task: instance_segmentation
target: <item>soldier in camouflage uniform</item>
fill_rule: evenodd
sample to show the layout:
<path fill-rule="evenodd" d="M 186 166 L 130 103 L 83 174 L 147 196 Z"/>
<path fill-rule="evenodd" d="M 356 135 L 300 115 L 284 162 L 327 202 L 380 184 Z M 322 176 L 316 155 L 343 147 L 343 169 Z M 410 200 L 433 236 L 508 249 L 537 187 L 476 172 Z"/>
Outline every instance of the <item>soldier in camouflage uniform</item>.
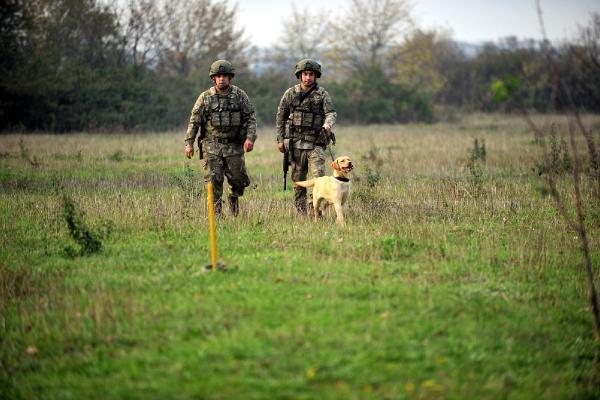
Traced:
<path fill-rule="evenodd" d="M 325 150 L 330 141 L 331 130 L 336 121 L 337 115 L 331 98 L 328 92 L 317 84 L 317 80 L 321 75 L 321 65 L 313 59 L 303 59 L 296 64 L 295 73 L 300 82 L 286 91 L 281 100 L 277 111 L 276 122 L 278 148 L 281 153 L 290 152 L 292 169 L 292 178 L 293 182 L 306 180 L 308 170 L 314 177 L 324 176 L 325 171 Z M 302 216 L 307 214 L 307 201 L 306 188 L 300 187 L 294 187 L 295 192 L 294 201 L 297 210 Z"/>
<path fill-rule="evenodd" d="M 186 145 L 185 152 L 187 158 L 191 158 L 194 153 L 194 141 L 199 131 L 198 142 L 201 159 L 204 152 L 205 183 L 210 180 L 213 184 L 214 192 L 215 210 L 219 216 L 222 212 L 222 199 L 224 176 L 231 187 L 231 193 L 228 199 L 229 207 L 232 215 L 237 216 L 239 209 L 239 197 L 243 195 L 245 187 L 249 186 L 250 182 L 245 166 L 244 152 L 251 152 L 256 138 L 256 120 L 254 107 L 243 90 L 231 84 L 235 71 L 231 63 L 225 60 L 217 60 L 211 65 L 209 75 L 215 85 L 200 95 L 194 104 L 185 138 Z"/>

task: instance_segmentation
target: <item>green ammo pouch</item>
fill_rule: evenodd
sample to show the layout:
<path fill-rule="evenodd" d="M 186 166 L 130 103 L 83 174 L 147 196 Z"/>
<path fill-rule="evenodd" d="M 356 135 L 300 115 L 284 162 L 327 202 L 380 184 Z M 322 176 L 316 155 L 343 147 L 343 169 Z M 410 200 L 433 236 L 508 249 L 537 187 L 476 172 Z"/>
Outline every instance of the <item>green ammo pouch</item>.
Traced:
<path fill-rule="evenodd" d="M 230 120 L 231 126 L 240 126 L 241 124 L 241 112 L 237 111 L 230 113 Z"/>

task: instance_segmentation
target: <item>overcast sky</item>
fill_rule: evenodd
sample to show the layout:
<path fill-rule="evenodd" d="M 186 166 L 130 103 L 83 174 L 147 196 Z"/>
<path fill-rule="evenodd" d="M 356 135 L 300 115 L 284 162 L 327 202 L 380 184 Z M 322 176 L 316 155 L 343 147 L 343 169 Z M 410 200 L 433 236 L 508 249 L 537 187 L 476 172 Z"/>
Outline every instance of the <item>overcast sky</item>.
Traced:
<path fill-rule="evenodd" d="M 477 42 L 496 39 L 512 35 L 522 38 L 541 38 L 535 3 L 534 0 L 414 0 L 413 16 L 420 28 L 444 28 L 451 31 L 455 40 Z M 260 47 L 269 47 L 281 36 L 282 26 L 282 19 L 291 15 L 293 3 L 299 12 L 307 7 L 311 13 L 322 10 L 335 16 L 340 14 L 350 4 L 350 0 L 306 1 L 302 2 L 289 0 L 230 0 L 230 4 L 238 4 L 238 21 L 244 28 L 247 35 L 254 44 Z M 591 12 L 600 12 L 600 0 L 541 0 L 547 33 L 551 40 L 558 40 L 575 36 L 577 32 L 577 27 L 587 25 Z"/>

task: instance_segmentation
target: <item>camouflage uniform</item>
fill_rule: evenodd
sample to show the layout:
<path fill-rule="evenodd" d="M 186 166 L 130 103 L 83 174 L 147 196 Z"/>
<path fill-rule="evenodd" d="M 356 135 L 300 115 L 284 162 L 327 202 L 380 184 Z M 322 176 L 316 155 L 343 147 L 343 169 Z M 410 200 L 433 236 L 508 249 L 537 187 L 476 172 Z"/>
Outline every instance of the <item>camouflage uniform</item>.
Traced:
<path fill-rule="evenodd" d="M 255 142 L 256 138 L 256 120 L 254 108 L 245 91 L 231 84 L 227 95 L 220 95 L 214 86 L 200 94 L 193 107 L 186 135 L 185 142 L 193 148 L 198 131 L 201 133 L 198 138 L 199 145 L 203 147 L 204 156 L 205 182 L 213 182 L 215 205 L 218 213 L 221 209 L 224 177 L 226 177 L 231 188 L 230 203 L 233 199 L 237 206 L 237 198 L 243 195 L 245 187 L 249 186 L 250 180 L 246 171 L 243 144 L 246 139 Z"/>
<path fill-rule="evenodd" d="M 300 83 L 289 89 L 284 93 L 279 105 L 276 118 L 277 143 L 285 143 L 286 149 L 291 152 L 292 177 L 293 182 L 306 180 L 308 170 L 313 177 L 319 177 L 325 175 L 325 150 L 330 138 L 321 130 L 323 125 L 327 124 L 332 127 L 335 123 L 337 117 L 332 100 L 328 92 L 315 82 L 316 86 L 305 98 Z M 294 200 L 296 208 L 300 213 L 305 214 L 307 201 L 306 188 L 300 187 L 294 187 L 295 193 Z"/>

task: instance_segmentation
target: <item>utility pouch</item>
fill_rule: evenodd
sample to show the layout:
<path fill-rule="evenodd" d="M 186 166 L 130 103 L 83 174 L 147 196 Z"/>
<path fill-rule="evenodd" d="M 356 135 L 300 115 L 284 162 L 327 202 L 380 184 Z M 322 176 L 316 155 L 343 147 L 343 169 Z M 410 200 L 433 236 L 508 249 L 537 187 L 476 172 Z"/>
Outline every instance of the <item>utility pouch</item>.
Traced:
<path fill-rule="evenodd" d="M 235 111 L 230 113 L 230 120 L 231 126 L 240 126 L 241 124 L 241 112 L 237 111 Z"/>
<path fill-rule="evenodd" d="M 294 111 L 294 112 L 292 116 L 292 122 L 294 126 L 302 126 L 302 114 L 304 114 L 300 111 Z"/>
<path fill-rule="evenodd" d="M 302 139 L 304 141 L 312 143 L 316 142 L 318 138 L 318 131 L 310 130 L 306 130 L 308 131 L 303 132 Z"/>
<path fill-rule="evenodd" d="M 300 126 L 307 127 L 312 127 L 313 125 L 313 119 L 314 113 L 302 112 L 302 125 Z"/>
<path fill-rule="evenodd" d="M 291 120 L 287 120 L 285 123 L 285 125 L 284 138 L 288 139 L 292 138 L 293 134 L 292 129 L 293 131 L 292 122 Z"/>
<path fill-rule="evenodd" d="M 317 114 L 313 114 L 314 116 L 312 128 L 320 130 L 322 127 L 323 122 L 323 118 L 322 116 Z"/>
<path fill-rule="evenodd" d="M 222 112 L 220 112 L 218 113 L 220 118 L 220 126 L 223 127 L 227 127 L 231 126 L 230 113 L 226 111 Z"/>
<path fill-rule="evenodd" d="M 210 120 L 213 127 L 218 127 L 222 126 L 221 123 L 220 113 L 218 112 L 212 112 L 211 115 Z"/>

